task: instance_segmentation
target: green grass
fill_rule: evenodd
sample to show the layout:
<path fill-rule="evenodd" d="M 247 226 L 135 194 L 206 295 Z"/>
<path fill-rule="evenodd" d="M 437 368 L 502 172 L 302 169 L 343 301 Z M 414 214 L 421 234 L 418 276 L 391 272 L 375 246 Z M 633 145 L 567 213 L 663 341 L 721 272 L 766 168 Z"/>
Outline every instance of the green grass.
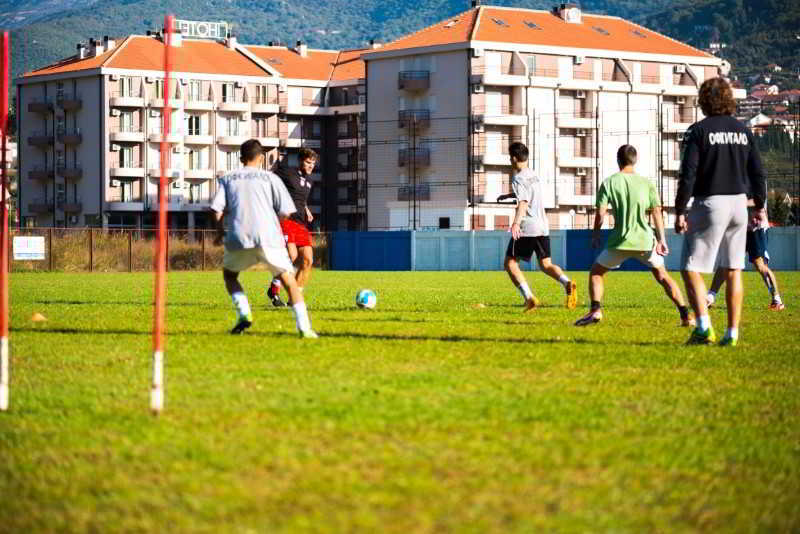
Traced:
<path fill-rule="evenodd" d="M 15 274 L 12 278 L 12 412 L 0 415 L 0 532 L 274 532 L 278 531 L 485 532 L 631 532 L 698 531 L 787 532 L 800 530 L 800 338 L 797 332 L 800 274 L 777 273 L 789 308 L 781 313 L 768 312 L 766 291 L 757 275 L 746 273 L 747 296 L 739 348 L 682 347 L 689 331 L 677 327 L 678 316 L 649 274 L 613 273 L 608 277 L 605 322 L 580 330 L 570 325 L 584 310 L 563 310 L 561 288 L 539 273 L 528 274 L 531 285 L 547 306 L 531 315 L 520 315 L 519 298 L 502 273 L 315 273 L 307 294 L 319 341 L 297 340 L 289 311 L 264 308 L 264 273 L 243 274 L 257 320 L 248 336 L 228 337 L 234 314 L 218 273 L 170 273 L 165 411 L 158 419 L 148 414 L 152 278 L 146 274 Z M 377 311 L 355 310 L 352 299 L 362 286 L 378 292 Z M 724 311 L 712 311 L 719 335 L 724 329 Z M 585 303 L 586 272 L 575 275 Z M 47 323 L 29 322 L 33 312 L 44 313 Z"/>

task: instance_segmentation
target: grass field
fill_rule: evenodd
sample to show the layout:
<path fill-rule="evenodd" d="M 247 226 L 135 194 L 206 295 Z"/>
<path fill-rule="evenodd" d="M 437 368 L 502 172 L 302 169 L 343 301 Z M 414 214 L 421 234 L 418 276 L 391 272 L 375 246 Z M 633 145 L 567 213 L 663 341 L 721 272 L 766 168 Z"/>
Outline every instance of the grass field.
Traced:
<path fill-rule="evenodd" d="M 157 419 L 148 414 L 152 276 L 145 274 L 15 274 L 12 278 L 12 412 L 0 415 L 0 532 L 274 532 L 278 531 L 485 532 L 655 532 L 662 531 L 788 532 L 800 530 L 800 370 L 798 322 L 800 273 L 778 273 L 788 308 L 783 313 L 766 312 L 767 294 L 756 274 L 746 273 L 746 306 L 739 348 L 682 347 L 689 331 L 677 327 L 677 314 L 655 283 L 644 273 L 618 273 L 608 276 L 605 323 L 585 330 L 570 325 L 585 310 L 563 310 L 561 288 L 537 272 L 528 277 L 547 307 L 531 315 L 520 315 L 519 297 L 501 273 L 362 273 L 316 272 L 307 294 L 320 340 L 297 340 L 290 312 L 264 308 L 263 272 L 242 275 L 255 309 L 255 325 L 247 336 L 228 337 L 234 314 L 218 273 L 170 273 L 165 413 Z M 362 286 L 378 292 L 378 310 L 355 310 L 352 299 Z M 585 304 L 586 273 L 576 273 L 582 300 Z M 724 327 L 724 311 L 711 313 L 720 334 Z M 47 323 L 29 322 L 33 312 L 45 314 Z"/>

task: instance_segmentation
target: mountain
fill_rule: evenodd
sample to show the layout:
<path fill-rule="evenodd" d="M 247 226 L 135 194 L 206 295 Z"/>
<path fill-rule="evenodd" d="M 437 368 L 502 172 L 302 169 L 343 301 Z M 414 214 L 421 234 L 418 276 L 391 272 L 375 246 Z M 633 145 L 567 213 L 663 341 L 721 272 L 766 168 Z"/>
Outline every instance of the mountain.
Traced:
<path fill-rule="evenodd" d="M 0 28 L 9 29 L 25 26 L 50 15 L 65 11 L 74 8 L 74 2 L 67 0 L 0 0 Z M 94 4 L 98 0 L 89 0 L 84 2 L 82 7 L 86 8 Z"/>

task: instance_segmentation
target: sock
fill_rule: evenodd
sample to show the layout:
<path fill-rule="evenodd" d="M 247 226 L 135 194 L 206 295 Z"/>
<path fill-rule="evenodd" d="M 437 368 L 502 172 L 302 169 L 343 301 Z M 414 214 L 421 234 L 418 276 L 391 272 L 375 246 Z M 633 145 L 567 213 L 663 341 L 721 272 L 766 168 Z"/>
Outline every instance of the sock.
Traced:
<path fill-rule="evenodd" d="M 533 296 L 532 292 L 527 282 L 522 282 L 518 287 L 518 289 L 520 293 L 526 301 L 532 298 Z"/>
<path fill-rule="evenodd" d="M 778 293 L 774 293 L 773 296 L 773 302 L 778 304 L 782 304 L 782 300 L 780 295 Z"/>
<path fill-rule="evenodd" d="M 762 274 L 762 278 L 767 288 L 771 295 L 774 295 L 775 291 L 775 289 L 772 283 L 771 279 L 768 274 Z"/>
<path fill-rule="evenodd" d="M 738 339 L 738 328 L 728 328 L 726 332 L 726 337 L 733 339 Z"/>
<path fill-rule="evenodd" d="M 237 312 L 238 318 L 247 317 L 251 315 L 251 309 L 247 298 L 244 292 L 235 292 L 231 297 L 235 308 Z"/>
<path fill-rule="evenodd" d="M 712 291 L 709 291 L 708 294 L 708 300 L 714 302 L 716 298 L 716 292 Z"/>
<path fill-rule="evenodd" d="M 270 297 L 273 297 L 280 294 L 281 282 L 278 278 L 274 278 L 271 283 L 268 289 L 268 293 Z"/>
<path fill-rule="evenodd" d="M 292 309 L 295 317 L 296 323 L 296 327 L 299 332 L 311 330 L 311 324 L 310 319 L 308 315 L 307 308 L 305 302 L 301 302 L 292 305 Z"/>
<path fill-rule="evenodd" d="M 592 300 L 591 303 L 591 312 L 599 311 L 602 307 L 602 305 L 600 301 Z"/>
<path fill-rule="evenodd" d="M 707 313 L 706 315 L 701 315 L 698 319 L 698 328 L 702 331 L 708 331 L 711 327 L 711 321 L 710 317 Z"/>
<path fill-rule="evenodd" d="M 559 282 L 563 285 L 567 285 L 570 281 L 570 280 L 567 276 L 562 274 L 559 278 Z"/>
<path fill-rule="evenodd" d="M 688 307 L 684 305 L 685 306 L 678 306 L 678 309 L 681 319 L 684 320 L 688 318 L 689 312 Z"/>

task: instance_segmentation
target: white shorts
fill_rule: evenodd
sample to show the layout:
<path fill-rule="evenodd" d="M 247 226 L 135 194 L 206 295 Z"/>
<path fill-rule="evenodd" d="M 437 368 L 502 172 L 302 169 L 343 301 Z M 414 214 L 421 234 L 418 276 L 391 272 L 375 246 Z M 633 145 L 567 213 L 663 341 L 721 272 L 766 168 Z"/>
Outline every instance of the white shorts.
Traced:
<path fill-rule="evenodd" d="M 657 269 L 665 265 L 664 257 L 658 254 L 653 247 L 653 250 L 648 251 L 610 249 L 605 249 L 594 262 L 608 269 L 616 269 L 626 260 L 632 258 L 652 269 Z"/>
<path fill-rule="evenodd" d="M 746 195 L 716 195 L 703 198 L 695 198 L 692 206 L 687 215 L 688 229 L 683 244 L 681 266 L 684 271 L 711 273 L 715 271 L 715 264 L 722 268 L 739 270 L 745 267 L 748 216 Z"/>
<path fill-rule="evenodd" d="M 294 273 L 295 271 L 286 248 L 267 248 L 257 247 L 237 250 L 229 250 L 226 248 L 224 252 L 223 263 L 224 269 L 234 272 L 241 272 L 256 264 L 261 263 L 265 264 L 274 277 L 285 272 Z"/>

